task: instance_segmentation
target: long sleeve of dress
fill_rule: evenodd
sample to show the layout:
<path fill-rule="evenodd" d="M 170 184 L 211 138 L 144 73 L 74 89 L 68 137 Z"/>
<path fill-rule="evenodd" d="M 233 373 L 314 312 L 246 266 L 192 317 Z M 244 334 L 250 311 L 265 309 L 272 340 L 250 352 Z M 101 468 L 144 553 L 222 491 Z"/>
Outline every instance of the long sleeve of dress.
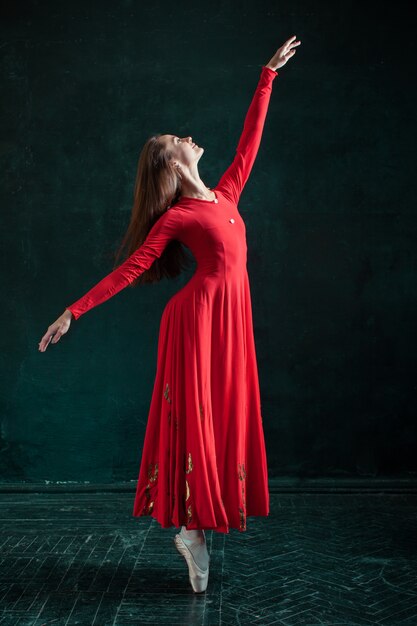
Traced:
<path fill-rule="evenodd" d="M 257 154 L 261 139 L 272 90 L 272 82 L 279 73 L 263 65 L 260 78 L 251 103 L 247 112 L 242 133 L 236 150 L 236 154 L 232 163 L 224 173 L 215 188 L 222 192 L 233 202 L 237 204 L 242 191 L 250 173 Z"/>
<path fill-rule="evenodd" d="M 153 225 L 141 246 L 133 253 L 117 268 L 106 276 L 78 300 L 66 308 L 70 310 L 76 320 L 92 308 L 102 303 L 116 294 L 131 283 L 142 273 L 150 267 L 156 258 L 159 258 L 167 245 L 171 240 L 180 238 L 182 223 L 182 215 L 174 209 L 168 209 Z"/>

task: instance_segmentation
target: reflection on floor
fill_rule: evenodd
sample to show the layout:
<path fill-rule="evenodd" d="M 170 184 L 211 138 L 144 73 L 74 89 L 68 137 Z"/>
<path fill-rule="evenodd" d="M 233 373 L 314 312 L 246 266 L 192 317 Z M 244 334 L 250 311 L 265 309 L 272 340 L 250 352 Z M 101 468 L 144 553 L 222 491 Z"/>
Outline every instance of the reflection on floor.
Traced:
<path fill-rule="evenodd" d="M 0 545 L 0 625 L 38 626 L 45 625 L 119 626 L 148 624 L 169 626 L 245 624 L 296 626 L 369 625 L 397 626 L 417 624 L 417 523 L 415 494 L 287 494 L 271 494 L 271 512 L 269 517 L 248 517 L 246 533 L 233 528 L 228 535 L 205 531 L 211 556 L 209 585 L 205 594 L 194 594 L 189 583 L 187 566 L 176 550 L 172 539 L 178 528 L 162 529 L 153 518 L 132 518 L 133 493 L 7 494 L 0 499 L 1 528 Z"/>

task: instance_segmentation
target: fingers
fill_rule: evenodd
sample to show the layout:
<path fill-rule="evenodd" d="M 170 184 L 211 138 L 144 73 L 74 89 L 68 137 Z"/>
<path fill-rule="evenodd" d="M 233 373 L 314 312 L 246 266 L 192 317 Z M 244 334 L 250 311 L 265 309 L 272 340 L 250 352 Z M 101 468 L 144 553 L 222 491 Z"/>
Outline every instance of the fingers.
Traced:
<path fill-rule="evenodd" d="M 296 39 L 296 35 L 294 35 L 285 42 L 284 45 L 285 46 L 289 45 L 290 43 Z"/>
<path fill-rule="evenodd" d="M 285 48 L 285 53 L 286 53 L 290 50 L 291 50 L 297 46 L 301 44 L 301 41 L 299 41 L 292 43 L 290 46 Z"/>
<path fill-rule="evenodd" d="M 295 37 L 295 36 L 288 40 L 284 46 L 283 54 L 285 59 L 285 62 L 291 58 L 295 53 L 296 51 L 295 47 L 299 45 L 300 45 L 301 41 L 294 41 Z M 291 43 L 287 46 L 288 42 L 293 42 Z"/>
<path fill-rule="evenodd" d="M 300 45 L 301 41 L 299 39 L 298 41 L 294 41 L 296 38 L 296 36 L 294 36 L 292 37 L 284 43 L 283 47 L 282 47 L 286 54 L 288 50 L 296 46 Z"/>
<path fill-rule="evenodd" d="M 57 327 L 48 328 L 48 330 L 42 338 L 38 345 L 39 351 L 44 352 L 50 343 L 57 343 L 61 337 L 64 333 L 62 324 Z"/>
<path fill-rule="evenodd" d="M 60 330 L 62 329 L 58 329 L 58 330 L 55 334 L 51 342 L 52 343 L 56 344 L 64 333 Z"/>
<path fill-rule="evenodd" d="M 44 352 L 51 341 L 54 334 L 54 332 L 52 332 L 48 331 L 41 340 L 42 341 L 38 344 L 39 348 L 38 347 L 39 351 Z"/>

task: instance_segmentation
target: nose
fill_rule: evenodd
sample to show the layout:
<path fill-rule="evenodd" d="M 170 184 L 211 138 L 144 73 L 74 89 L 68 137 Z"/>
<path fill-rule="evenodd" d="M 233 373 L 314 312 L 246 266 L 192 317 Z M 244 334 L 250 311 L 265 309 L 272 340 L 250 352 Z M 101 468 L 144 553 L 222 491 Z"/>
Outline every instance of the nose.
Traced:
<path fill-rule="evenodd" d="M 186 143 L 193 144 L 192 137 L 190 136 L 186 137 L 184 137 L 182 141 L 186 140 L 184 141 L 188 142 Z"/>

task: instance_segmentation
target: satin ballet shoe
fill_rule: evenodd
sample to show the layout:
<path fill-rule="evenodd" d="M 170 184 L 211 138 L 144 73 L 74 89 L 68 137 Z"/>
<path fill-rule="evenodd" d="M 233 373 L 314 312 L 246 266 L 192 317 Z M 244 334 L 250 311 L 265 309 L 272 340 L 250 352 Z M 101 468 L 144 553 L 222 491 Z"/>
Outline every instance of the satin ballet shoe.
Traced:
<path fill-rule="evenodd" d="M 182 540 L 180 534 L 176 534 L 174 537 L 174 542 L 178 551 L 185 559 L 187 563 L 189 571 L 189 579 L 194 592 L 198 593 L 206 591 L 209 575 L 209 565 L 205 571 L 199 567 L 195 561 L 193 556 L 190 550 Z"/>

